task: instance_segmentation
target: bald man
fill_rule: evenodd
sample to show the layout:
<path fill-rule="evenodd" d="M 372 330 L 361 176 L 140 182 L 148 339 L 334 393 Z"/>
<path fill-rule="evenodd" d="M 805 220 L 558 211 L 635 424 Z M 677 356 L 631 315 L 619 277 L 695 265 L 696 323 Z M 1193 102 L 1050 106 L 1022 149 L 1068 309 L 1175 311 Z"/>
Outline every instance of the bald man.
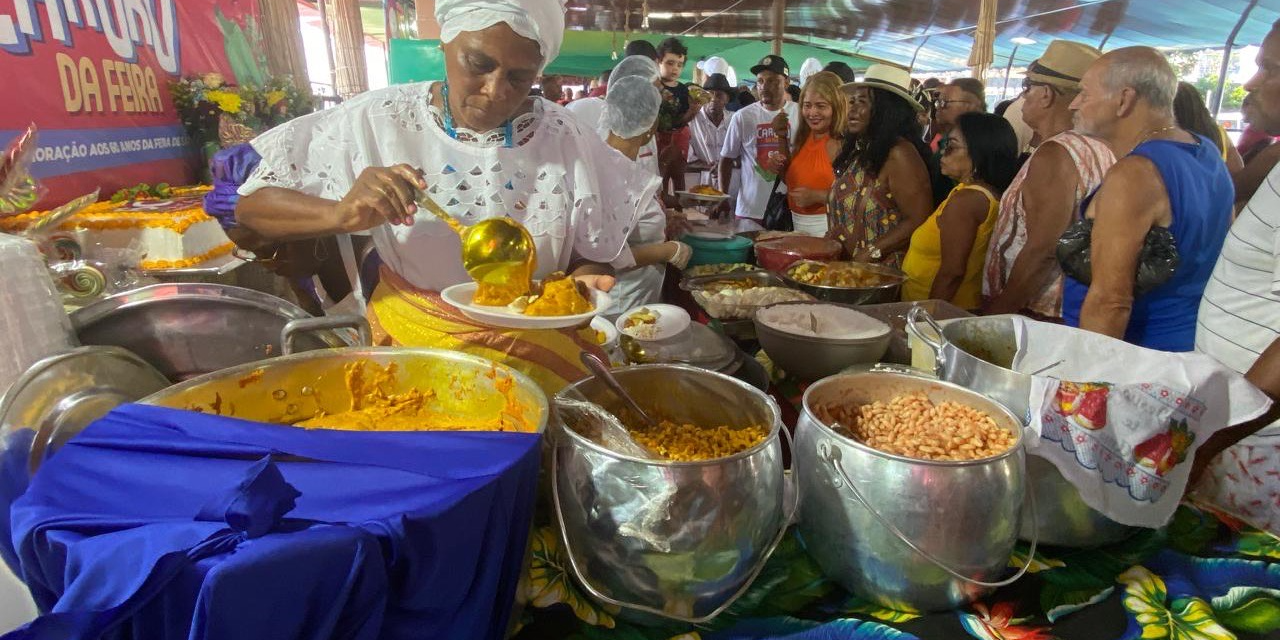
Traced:
<path fill-rule="evenodd" d="M 1071 104 L 1077 130 L 1105 141 L 1118 159 L 1093 198 L 1084 203 L 1086 217 L 1094 220 L 1091 238 L 1091 284 L 1068 277 L 1064 289 L 1063 318 L 1069 324 L 1161 351 L 1189 351 L 1193 348 L 1199 302 L 1223 245 L 1232 216 L 1234 192 L 1229 174 L 1214 143 L 1178 127 L 1172 110 L 1177 78 L 1164 56 L 1148 46 L 1114 50 L 1098 59 L 1082 77 L 1080 93 Z M 1171 231 L 1180 261 L 1171 278 L 1148 291 L 1135 293 L 1135 281 L 1145 240 L 1155 226 Z"/>

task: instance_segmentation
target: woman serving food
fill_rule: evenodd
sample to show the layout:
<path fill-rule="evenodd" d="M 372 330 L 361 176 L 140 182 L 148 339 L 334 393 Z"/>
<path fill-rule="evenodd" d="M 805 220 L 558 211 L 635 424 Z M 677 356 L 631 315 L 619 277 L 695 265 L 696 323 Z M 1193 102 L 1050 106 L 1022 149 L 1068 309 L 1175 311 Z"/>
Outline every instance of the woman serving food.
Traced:
<path fill-rule="evenodd" d="M 337 107 L 295 120 L 256 138 L 252 144 L 263 160 L 241 189 L 236 214 L 241 225 L 271 240 L 293 240 L 369 231 L 384 265 L 381 280 L 370 299 L 369 315 L 378 344 L 449 348 L 500 361 L 528 374 L 550 393 L 587 374 L 578 362 L 579 351 L 596 348 L 586 332 L 509 330 L 479 325 L 442 300 L 439 291 L 471 280 L 460 259 L 460 239 L 450 225 L 418 207 L 417 200 L 424 193 L 464 226 L 506 215 L 527 228 L 537 253 L 536 280 L 562 270 L 589 287 L 607 291 L 615 282 L 610 264 L 623 255 L 638 214 L 660 186 L 657 177 L 634 171 L 629 162 L 555 103 L 528 95 L 533 82 L 559 51 L 564 31 L 564 3 L 560 0 L 439 0 L 436 5 L 446 63 L 446 81 L 399 85 L 363 94 Z"/>

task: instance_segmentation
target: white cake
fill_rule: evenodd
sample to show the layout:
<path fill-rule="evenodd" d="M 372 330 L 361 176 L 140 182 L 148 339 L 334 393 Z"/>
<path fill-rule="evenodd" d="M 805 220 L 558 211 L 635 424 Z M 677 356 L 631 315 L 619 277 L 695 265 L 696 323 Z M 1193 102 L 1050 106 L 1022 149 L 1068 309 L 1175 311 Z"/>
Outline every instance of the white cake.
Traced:
<path fill-rule="evenodd" d="M 230 253 L 234 246 L 216 220 L 205 213 L 201 205 L 202 194 L 206 189 L 183 189 L 177 197 L 165 200 L 141 200 L 130 203 L 98 203 L 87 208 L 61 224 L 56 235 L 73 240 L 90 256 L 100 249 L 123 250 L 134 248 L 139 252 L 139 267 L 144 270 L 172 269 L 192 267 Z M 42 216 L 44 211 L 0 219 L 0 230 L 18 234 Z M 55 238 L 53 249 L 55 253 L 63 251 Z M 61 258 L 70 259 L 76 256 L 63 254 Z"/>

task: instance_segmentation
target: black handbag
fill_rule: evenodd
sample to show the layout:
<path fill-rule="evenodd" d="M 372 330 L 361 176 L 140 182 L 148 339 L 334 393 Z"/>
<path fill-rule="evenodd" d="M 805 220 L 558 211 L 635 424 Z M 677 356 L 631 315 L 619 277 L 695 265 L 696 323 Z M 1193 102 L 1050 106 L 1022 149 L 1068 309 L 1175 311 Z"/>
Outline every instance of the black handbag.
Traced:
<path fill-rule="evenodd" d="M 768 231 L 794 231 L 794 226 L 792 214 L 789 208 L 787 193 L 779 193 L 778 189 L 783 177 L 779 176 L 774 182 L 761 225 Z"/>
<path fill-rule="evenodd" d="M 1173 276 L 1180 262 L 1174 237 L 1168 228 L 1154 227 L 1147 232 L 1140 252 L 1133 293 L 1134 297 L 1142 295 L 1169 281 Z M 1056 249 L 1056 256 L 1065 274 L 1083 284 L 1091 285 L 1091 242 L 1093 219 L 1082 218 L 1071 225 L 1059 239 Z"/>

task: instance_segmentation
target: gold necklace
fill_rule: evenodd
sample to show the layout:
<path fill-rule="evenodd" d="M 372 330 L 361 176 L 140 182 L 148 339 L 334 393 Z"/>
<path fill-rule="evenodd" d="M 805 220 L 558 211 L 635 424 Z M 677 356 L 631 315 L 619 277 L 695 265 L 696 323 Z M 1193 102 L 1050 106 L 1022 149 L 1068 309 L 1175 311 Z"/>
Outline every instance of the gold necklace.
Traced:
<path fill-rule="evenodd" d="M 1156 136 L 1171 131 L 1177 130 L 1179 127 L 1175 124 L 1151 131 L 1143 138 L 1131 149 L 1130 153 L 1139 146 L 1151 140 Z"/>

